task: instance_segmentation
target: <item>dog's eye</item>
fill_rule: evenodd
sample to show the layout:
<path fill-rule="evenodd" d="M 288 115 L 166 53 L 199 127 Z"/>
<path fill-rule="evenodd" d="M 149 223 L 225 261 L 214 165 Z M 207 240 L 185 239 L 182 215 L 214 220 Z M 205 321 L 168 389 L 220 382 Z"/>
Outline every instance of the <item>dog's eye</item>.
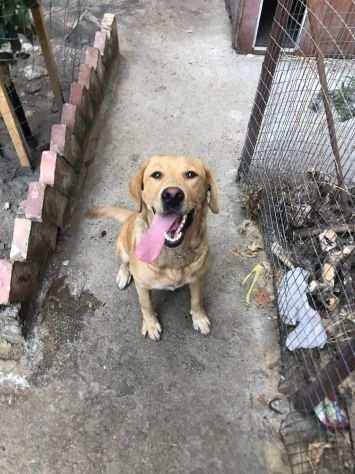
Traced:
<path fill-rule="evenodd" d="M 152 178 L 156 179 L 160 179 L 162 177 L 162 173 L 160 171 L 156 171 L 152 173 L 151 176 Z"/>
<path fill-rule="evenodd" d="M 197 173 L 196 173 L 193 171 L 188 171 L 186 172 L 185 173 L 185 177 L 188 179 L 192 179 L 198 176 Z"/>

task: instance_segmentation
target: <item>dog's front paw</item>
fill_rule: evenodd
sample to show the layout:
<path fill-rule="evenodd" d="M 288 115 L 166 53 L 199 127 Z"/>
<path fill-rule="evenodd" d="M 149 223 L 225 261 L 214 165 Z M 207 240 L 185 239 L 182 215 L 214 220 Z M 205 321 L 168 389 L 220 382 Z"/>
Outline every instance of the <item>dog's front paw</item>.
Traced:
<path fill-rule="evenodd" d="M 132 278 L 132 276 L 127 266 L 128 265 L 121 264 L 118 273 L 116 277 L 116 282 L 118 286 L 119 289 L 122 290 L 126 288 L 130 283 Z"/>
<path fill-rule="evenodd" d="M 193 327 L 196 331 L 201 333 L 203 335 L 208 335 L 210 332 L 210 327 L 211 323 L 206 314 L 201 313 L 191 312 Z"/>
<path fill-rule="evenodd" d="M 142 334 L 145 338 L 148 333 L 148 335 L 150 339 L 155 341 L 159 341 L 162 329 L 161 326 L 157 320 L 148 320 L 150 321 L 143 320 L 142 327 Z"/>

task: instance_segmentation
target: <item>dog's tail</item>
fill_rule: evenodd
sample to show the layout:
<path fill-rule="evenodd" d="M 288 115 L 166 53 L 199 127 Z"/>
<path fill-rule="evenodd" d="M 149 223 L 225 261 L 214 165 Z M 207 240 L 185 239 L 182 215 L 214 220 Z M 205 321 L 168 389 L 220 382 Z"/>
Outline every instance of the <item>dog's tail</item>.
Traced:
<path fill-rule="evenodd" d="M 125 208 L 111 207 L 106 207 L 104 208 L 95 208 L 91 209 L 85 214 L 85 218 L 91 218 L 89 219 L 100 218 L 111 218 L 116 220 L 121 223 L 124 223 L 129 217 L 136 212 Z"/>

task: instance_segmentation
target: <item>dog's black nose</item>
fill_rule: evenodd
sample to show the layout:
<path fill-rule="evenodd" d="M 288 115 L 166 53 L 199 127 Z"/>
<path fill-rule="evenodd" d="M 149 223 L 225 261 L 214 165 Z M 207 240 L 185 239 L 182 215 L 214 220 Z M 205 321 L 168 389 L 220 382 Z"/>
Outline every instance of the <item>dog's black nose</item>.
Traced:
<path fill-rule="evenodd" d="M 181 205 L 185 197 L 185 196 L 184 192 L 180 189 L 175 187 L 171 187 L 164 189 L 162 193 L 162 199 L 165 211 L 173 210 L 177 210 Z"/>

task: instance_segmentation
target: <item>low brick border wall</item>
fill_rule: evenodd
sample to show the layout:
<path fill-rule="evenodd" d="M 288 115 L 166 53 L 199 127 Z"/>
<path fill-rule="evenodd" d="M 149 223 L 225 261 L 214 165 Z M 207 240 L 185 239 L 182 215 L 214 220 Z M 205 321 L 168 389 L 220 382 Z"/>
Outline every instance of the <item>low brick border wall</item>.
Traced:
<path fill-rule="evenodd" d="M 0 305 L 5 305 L 29 301 L 37 287 L 42 272 L 50 255 L 56 248 L 58 232 L 64 225 L 71 197 L 79 180 L 79 173 L 83 159 L 84 145 L 94 119 L 103 97 L 107 75 L 112 62 L 119 54 L 119 46 L 116 15 L 104 14 L 101 24 L 101 29 L 96 33 L 93 47 L 88 47 L 85 52 L 84 61 L 80 66 L 78 81 L 73 82 L 71 86 L 69 102 L 63 105 L 61 123 L 52 126 L 49 150 L 42 152 L 39 181 L 30 183 L 26 199 L 23 203 L 24 216 L 15 219 L 12 243 L 9 260 L 0 259 Z"/>

